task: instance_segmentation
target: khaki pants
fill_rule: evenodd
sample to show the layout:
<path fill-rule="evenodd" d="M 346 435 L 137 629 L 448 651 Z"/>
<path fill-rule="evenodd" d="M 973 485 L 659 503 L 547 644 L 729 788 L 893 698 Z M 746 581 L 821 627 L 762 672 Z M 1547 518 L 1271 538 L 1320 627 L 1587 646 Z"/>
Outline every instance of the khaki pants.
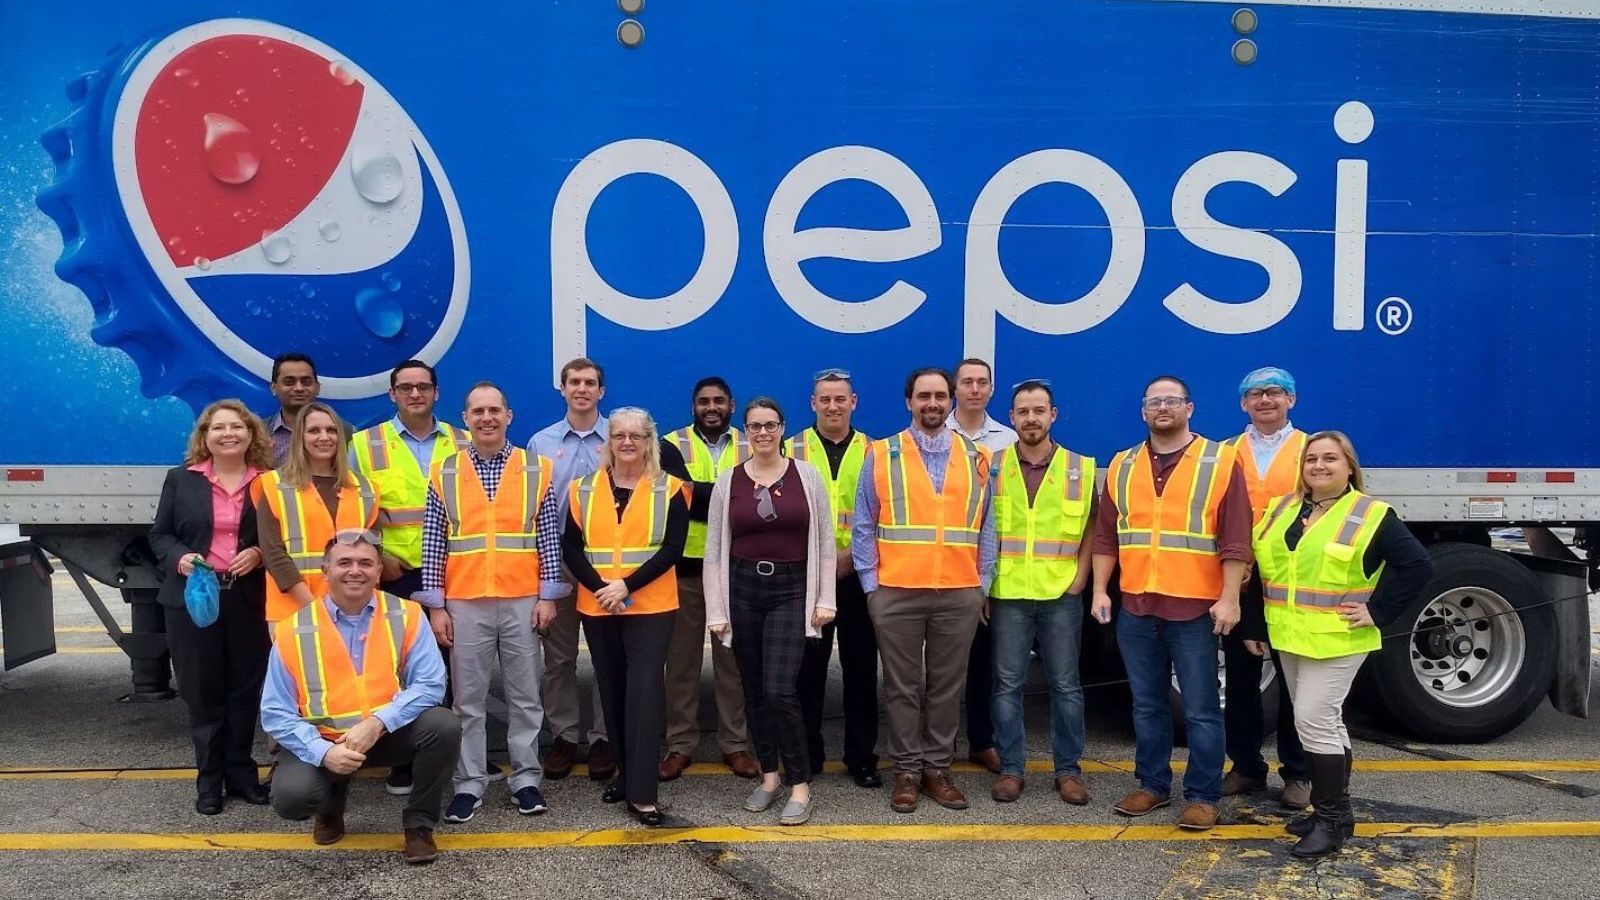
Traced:
<path fill-rule="evenodd" d="M 666 750 L 693 757 L 700 742 L 699 712 L 701 695 L 700 686 L 705 644 L 708 638 L 703 582 L 701 577 L 678 575 L 679 606 L 666 662 L 665 676 L 667 707 Z M 720 640 L 712 639 L 712 655 L 719 748 L 724 755 L 751 751 L 744 712 L 743 691 L 736 660 L 731 649 L 723 646 Z"/>
<path fill-rule="evenodd" d="M 1280 650 L 1280 673 L 1284 677 L 1293 702 L 1296 731 L 1307 754 L 1342 755 L 1352 744 L 1342 717 L 1342 708 L 1367 653 L 1360 653 L 1326 659 L 1315 659 Z"/>
<path fill-rule="evenodd" d="M 968 656 L 984 598 L 979 588 L 961 588 L 941 590 L 880 587 L 869 596 L 868 607 L 876 632 L 883 672 L 888 730 L 888 748 L 896 773 L 918 773 L 926 769 L 946 769 L 952 764 L 960 720 L 960 704 L 966 681 Z"/>
<path fill-rule="evenodd" d="M 557 601 L 557 616 L 541 639 L 545 664 L 541 691 L 547 727 L 552 738 L 576 744 L 584 743 L 581 727 L 582 716 L 577 669 L 579 650 L 579 618 L 576 608 L 576 590 Z M 595 742 L 608 739 L 597 681 L 591 691 L 591 725 L 587 732 L 587 743 L 592 747 Z"/>

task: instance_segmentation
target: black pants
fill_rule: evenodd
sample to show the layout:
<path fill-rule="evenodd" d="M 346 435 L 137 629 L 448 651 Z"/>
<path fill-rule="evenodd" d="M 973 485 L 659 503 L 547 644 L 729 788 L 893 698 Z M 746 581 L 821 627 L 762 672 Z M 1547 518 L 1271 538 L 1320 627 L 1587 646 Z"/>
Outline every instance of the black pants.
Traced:
<path fill-rule="evenodd" d="M 737 660 L 745 698 L 745 712 L 755 750 L 764 773 L 777 772 L 781 760 L 785 785 L 809 783 L 812 774 L 808 752 L 805 720 L 799 700 L 799 675 L 806 642 L 805 563 L 777 564 L 773 574 L 761 575 L 755 563 L 736 558 L 730 561 L 729 617 L 732 630 L 732 649 Z"/>
<path fill-rule="evenodd" d="M 581 615 L 581 621 L 595 672 L 604 719 L 616 759 L 619 782 L 629 803 L 639 806 L 657 804 L 659 752 L 664 735 L 666 699 L 664 683 L 664 670 L 677 612 L 671 611 L 651 614 Z"/>
<path fill-rule="evenodd" d="M 845 724 L 844 731 L 843 760 L 848 770 L 876 769 L 878 758 L 875 750 L 878 733 L 878 652 L 876 636 L 858 576 L 853 572 L 836 582 L 836 619 L 822 629 L 822 639 L 807 640 L 799 675 L 799 693 L 807 734 L 808 759 L 815 772 L 820 770 L 826 757 L 822 731 L 823 710 L 834 638 L 837 631 L 842 678 L 842 701 Z"/>
<path fill-rule="evenodd" d="M 1226 677 L 1224 716 L 1226 749 L 1234 770 L 1242 776 L 1265 782 L 1268 775 L 1268 767 L 1261 752 L 1264 736 L 1264 717 L 1259 687 L 1265 661 L 1245 649 L 1242 638 L 1230 635 L 1222 637 Z M 1309 781 L 1308 761 L 1295 727 L 1293 705 L 1280 667 L 1275 683 L 1278 694 L 1277 743 L 1281 777 L 1286 781 Z M 1272 651 L 1272 656 L 1276 665 L 1279 653 Z"/>
<path fill-rule="evenodd" d="M 257 782 L 256 763 L 251 755 L 270 645 L 263 604 L 249 602 L 238 588 L 232 587 L 220 591 L 218 620 L 206 628 L 197 628 L 185 608 L 163 607 L 179 693 L 188 710 L 197 770 L 196 788 L 199 794 L 221 793 L 225 785 L 236 789 Z"/>
<path fill-rule="evenodd" d="M 433 707 L 423 711 L 416 720 L 380 738 L 367 754 L 365 766 L 406 766 L 414 770 L 414 785 L 402 813 L 402 828 L 436 828 L 445 792 L 452 785 L 454 769 L 460 748 L 460 724 L 454 713 L 442 707 Z M 300 820 L 325 810 L 342 809 L 351 776 L 337 775 L 325 768 L 310 765 L 290 752 L 282 752 L 273 780 L 272 799 L 274 808 L 282 818 Z"/>
<path fill-rule="evenodd" d="M 979 622 L 969 652 L 965 697 L 969 753 L 995 748 L 992 706 L 994 690 L 992 639 L 988 623 Z"/>

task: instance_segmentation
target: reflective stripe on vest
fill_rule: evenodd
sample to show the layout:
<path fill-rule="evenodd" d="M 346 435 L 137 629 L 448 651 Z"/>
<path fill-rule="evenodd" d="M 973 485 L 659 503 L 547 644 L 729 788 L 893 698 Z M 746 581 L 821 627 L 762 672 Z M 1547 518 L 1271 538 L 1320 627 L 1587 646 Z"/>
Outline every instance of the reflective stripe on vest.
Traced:
<path fill-rule="evenodd" d="M 1373 626 L 1352 627 L 1337 613 L 1340 604 L 1369 602 L 1385 567 L 1367 575 L 1364 557 L 1389 509 L 1388 505 L 1353 490 L 1340 499 L 1319 519 L 1307 527 L 1293 550 L 1288 549 L 1287 536 L 1303 503 L 1299 494 L 1278 498 L 1255 531 L 1254 546 L 1262 582 L 1269 636 L 1275 648 L 1312 658 L 1330 658 L 1379 649 L 1383 638 Z"/>
<path fill-rule="evenodd" d="M 669 507 L 674 492 L 683 493 L 684 483 L 664 473 L 657 476 L 648 491 L 635 490 L 618 523 L 608 470 L 601 469 L 575 480 L 569 487 L 570 513 L 585 535 L 585 557 L 604 580 L 613 581 L 630 575 L 659 552 L 665 540 Z M 676 575 L 670 572 L 629 594 L 632 602 L 623 614 L 640 614 L 669 611 L 677 607 Z M 576 602 L 580 613 L 587 615 L 610 614 L 600 608 L 592 593 L 580 583 Z"/>
<path fill-rule="evenodd" d="M 313 597 L 320 596 L 327 590 L 322 568 L 323 555 L 327 544 L 338 531 L 367 529 L 375 526 L 378 518 L 379 489 L 358 469 L 350 472 L 353 483 L 338 487 L 337 512 L 331 515 L 316 486 L 310 485 L 297 489 L 282 480 L 280 471 L 267 472 L 259 481 L 262 499 L 277 520 L 285 552 Z M 277 622 L 300 608 L 300 603 L 287 591 L 279 589 L 275 579 L 267 578 L 265 615 L 268 622 Z"/>
<path fill-rule="evenodd" d="M 1247 492 L 1250 498 L 1254 521 L 1260 522 L 1268 504 L 1273 498 L 1298 492 L 1301 462 L 1307 439 L 1306 432 L 1295 429 L 1284 441 L 1264 474 L 1258 471 L 1252 444 L 1246 432 L 1236 436 L 1223 443 L 1236 451 L 1246 482 Z"/>
<path fill-rule="evenodd" d="M 327 738 L 335 739 L 388 703 L 401 689 L 411 639 L 420 623 L 420 611 L 397 598 L 380 592 L 365 636 L 357 638 L 364 642 L 363 672 L 356 672 L 350 655 L 320 597 L 278 625 L 274 636 L 282 659 L 298 689 L 300 714 Z"/>
<path fill-rule="evenodd" d="M 1035 495 L 1030 501 L 1020 462 L 1013 447 L 998 451 L 993 459 L 994 485 L 991 493 L 999 552 L 990 596 L 1002 599 L 1052 600 L 1064 595 L 1078 574 L 1078 554 L 1089 525 L 1089 494 L 1093 487 L 1095 460 L 1057 446 Z"/>
<path fill-rule="evenodd" d="M 834 516 L 835 543 L 843 551 L 850 546 L 857 490 L 870 440 L 858 431 L 854 433 L 839 466 L 839 473 L 835 476 L 819 433 L 812 426 L 786 442 L 786 450 L 793 459 L 811 462 L 827 485 Z"/>
<path fill-rule="evenodd" d="M 696 482 L 713 483 L 722 472 L 747 460 L 750 454 L 747 437 L 737 428 L 729 428 L 729 441 L 714 458 L 711 449 L 690 425 L 671 433 L 670 439 L 682 454 L 688 474 Z M 707 529 L 706 521 L 691 520 L 683 557 L 699 559 L 704 557 Z"/>
<path fill-rule="evenodd" d="M 880 500 L 877 527 L 880 562 L 879 582 L 888 586 L 945 588 L 978 586 L 977 553 L 983 510 L 988 490 L 988 454 L 970 439 L 951 431 L 951 450 L 946 462 L 941 492 L 936 492 L 924 460 L 908 431 L 872 443 L 874 487 Z"/>
<path fill-rule="evenodd" d="M 503 473 L 492 498 L 480 479 L 470 449 L 453 455 L 436 467 L 434 483 L 447 519 L 445 590 L 450 599 L 530 596 L 538 592 L 537 516 L 539 504 L 549 485 L 550 466 L 544 458 L 513 447 L 505 462 Z"/>
<path fill-rule="evenodd" d="M 1162 491 L 1155 491 L 1154 464 L 1145 443 L 1121 452 L 1114 459 L 1107 475 L 1107 495 L 1116 508 L 1121 586 L 1125 593 L 1155 593 L 1210 602 L 1221 596 L 1222 572 L 1215 522 L 1217 509 L 1232 477 L 1236 454 L 1232 448 L 1197 435 L 1182 453 Z"/>
<path fill-rule="evenodd" d="M 428 491 L 429 471 L 418 464 L 393 421 L 389 420 L 360 432 L 351 439 L 351 446 L 359 469 L 370 476 L 381 472 L 378 482 L 380 514 L 377 522 L 384 544 L 384 550 L 412 569 L 421 565 L 421 533 Z M 431 460 L 438 460 L 465 449 L 470 440 L 465 430 L 438 421 L 438 431 L 434 433 Z"/>

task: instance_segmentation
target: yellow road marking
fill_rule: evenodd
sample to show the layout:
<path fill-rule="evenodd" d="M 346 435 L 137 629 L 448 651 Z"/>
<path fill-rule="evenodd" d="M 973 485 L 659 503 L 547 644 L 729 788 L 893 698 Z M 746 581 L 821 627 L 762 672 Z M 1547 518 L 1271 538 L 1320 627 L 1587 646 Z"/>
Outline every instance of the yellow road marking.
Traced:
<path fill-rule="evenodd" d="M 1356 771 L 1375 773 L 1447 772 L 1600 772 L 1600 760 L 1567 759 L 1535 760 L 1455 760 L 1404 759 L 1400 760 L 1356 760 Z M 164 780 L 191 779 L 196 775 L 193 768 L 160 768 L 138 769 L 92 768 L 0 767 L 0 780 Z M 1081 768 L 1087 773 L 1128 773 L 1133 771 L 1134 762 L 1126 760 L 1084 761 Z M 697 776 L 728 776 L 732 773 L 723 765 L 703 763 L 689 766 L 683 774 Z M 1027 765 L 1028 772 L 1047 773 L 1054 771 L 1050 760 L 1030 760 Z M 951 767 L 956 772 L 977 773 L 984 771 L 974 764 L 962 762 Z M 357 777 L 370 778 L 385 777 L 386 768 L 363 769 Z M 841 762 L 830 762 L 824 768 L 825 772 L 838 774 L 847 771 Z M 573 767 L 571 776 L 578 778 L 587 776 L 587 767 L 581 764 Z M 1184 761 L 1175 760 L 1172 767 L 1179 772 L 1185 768 Z M 264 767 L 259 770 L 263 778 L 268 770 Z"/>
<path fill-rule="evenodd" d="M 711 827 L 582 831 L 443 833 L 436 836 L 441 849 L 457 851 L 667 845 L 688 842 L 739 844 L 829 842 L 1180 842 L 1290 840 L 1280 825 L 1225 825 L 1206 832 L 1188 832 L 1171 825 L 922 825 L 884 824 L 872 825 Z M 336 845 L 316 846 L 307 833 L 0 833 L 0 851 L 182 851 L 205 850 L 258 851 L 280 850 L 399 851 L 402 836 L 390 833 L 350 834 Z M 1520 839 L 1570 837 L 1600 837 L 1600 822 L 1497 822 L 1436 825 L 1421 823 L 1370 823 L 1357 825 L 1357 835 L 1366 838 L 1479 839 Z"/>

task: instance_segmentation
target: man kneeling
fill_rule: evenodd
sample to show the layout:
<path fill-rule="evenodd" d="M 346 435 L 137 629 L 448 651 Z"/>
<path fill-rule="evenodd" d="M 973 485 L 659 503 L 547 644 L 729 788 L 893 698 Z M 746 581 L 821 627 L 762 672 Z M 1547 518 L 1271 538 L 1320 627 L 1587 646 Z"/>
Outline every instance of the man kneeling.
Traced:
<path fill-rule="evenodd" d="M 315 814 L 312 835 L 318 845 L 334 844 L 345 835 L 344 814 L 350 777 L 363 766 L 414 766 L 414 786 L 402 815 L 405 862 L 428 863 L 438 855 L 433 835 L 459 750 L 460 726 L 455 714 L 439 705 L 444 695 L 447 675 L 431 629 L 424 625 L 419 606 L 376 591 L 382 567 L 379 535 L 370 531 L 341 531 L 326 546 L 322 563 L 329 592 L 276 625 L 262 703 L 262 725 L 285 748 L 272 780 L 272 804 L 281 817 L 300 821 Z"/>

